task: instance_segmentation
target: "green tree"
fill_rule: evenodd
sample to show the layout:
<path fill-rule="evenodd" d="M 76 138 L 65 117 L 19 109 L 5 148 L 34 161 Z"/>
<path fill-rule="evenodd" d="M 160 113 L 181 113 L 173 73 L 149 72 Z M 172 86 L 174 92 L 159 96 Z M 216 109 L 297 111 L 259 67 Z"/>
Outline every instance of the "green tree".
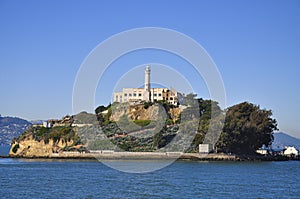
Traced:
<path fill-rule="evenodd" d="M 184 97 L 182 105 L 189 106 L 196 106 L 197 100 L 196 102 L 195 97 L 198 95 L 191 93 L 189 94 L 188 94 Z"/>
<path fill-rule="evenodd" d="M 275 119 L 271 118 L 272 114 L 271 110 L 260 109 L 260 107 L 256 105 L 246 102 L 244 102 L 233 106 L 227 109 L 224 128 L 219 140 L 217 146 L 221 151 L 228 152 L 232 152 L 238 154 L 248 154 L 255 153 L 255 149 L 256 150 L 263 145 L 270 146 L 274 139 L 273 135 L 273 131 L 277 129 L 277 123 Z"/>
<path fill-rule="evenodd" d="M 102 105 L 100 106 L 99 106 L 95 109 L 95 113 L 98 114 L 106 110 L 106 107 Z"/>

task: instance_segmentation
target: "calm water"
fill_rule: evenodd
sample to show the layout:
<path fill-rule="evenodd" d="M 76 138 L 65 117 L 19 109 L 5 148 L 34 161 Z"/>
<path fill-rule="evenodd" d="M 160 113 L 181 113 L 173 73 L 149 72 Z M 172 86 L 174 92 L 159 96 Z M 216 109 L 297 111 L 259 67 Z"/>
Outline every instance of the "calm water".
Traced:
<path fill-rule="evenodd" d="M 84 161 L 67 161 L 7 159 L 0 159 L 0 198 L 300 198 L 300 161 L 278 162 L 260 162 L 256 163 L 246 162 L 188 162 L 180 161 L 176 162 L 170 166 L 158 171 L 142 174 L 135 174 L 123 173 L 108 167 L 98 162 Z"/>
<path fill-rule="evenodd" d="M 9 154 L 10 146 L 0 146 L 0 155 L 7 156 Z"/>

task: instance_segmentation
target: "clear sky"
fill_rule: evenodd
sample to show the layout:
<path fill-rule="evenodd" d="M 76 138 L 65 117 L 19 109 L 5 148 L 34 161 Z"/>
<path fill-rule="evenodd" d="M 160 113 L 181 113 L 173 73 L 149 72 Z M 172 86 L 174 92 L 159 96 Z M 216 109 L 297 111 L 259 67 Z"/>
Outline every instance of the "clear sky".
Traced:
<path fill-rule="evenodd" d="M 38 119 L 60 118 L 67 114 L 72 114 L 72 94 L 74 81 L 81 64 L 91 50 L 104 40 L 115 34 L 133 28 L 150 27 L 160 27 L 172 29 L 184 33 L 202 45 L 210 55 L 216 64 L 222 76 L 226 90 L 228 106 L 244 101 L 248 101 L 267 109 L 271 109 L 278 122 L 280 130 L 300 138 L 299 106 L 300 94 L 300 1 L 287 0 L 215 1 L 161 1 L 157 0 L 147 1 L 76 1 L 72 0 L 56 1 L 28 1 L 0 0 L 0 65 L 1 69 L 0 78 L 0 114 L 7 116 L 16 116 L 31 120 Z M 161 63 L 169 66 L 182 64 L 181 68 L 186 72 L 188 77 L 193 78 L 193 71 L 185 70 L 187 66 L 166 54 L 158 52 L 145 51 L 131 54 L 117 62 L 106 75 L 107 86 L 110 90 L 112 78 L 117 71 L 125 72 L 144 63 Z M 102 94 L 109 91 L 101 90 L 100 85 L 95 99 L 97 104 L 108 104 L 111 96 Z M 199 87 L 195 90 L 199 97 L 209 98 L 203 82 L 199 77 Z M 101 85 L 106 85 L 105 77 Z"/>

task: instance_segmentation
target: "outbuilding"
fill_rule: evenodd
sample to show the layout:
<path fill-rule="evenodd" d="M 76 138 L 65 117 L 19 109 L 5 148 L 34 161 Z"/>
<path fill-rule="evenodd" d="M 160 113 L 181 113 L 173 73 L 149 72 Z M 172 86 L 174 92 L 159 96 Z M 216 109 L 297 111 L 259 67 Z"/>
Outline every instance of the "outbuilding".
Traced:
<path fill-rule="evenodd" d="M 202 154 L 207 154 L 211 152 L 212 152 L 213 148 L 211 144 L 199 144 L 199 153 Z"/>
<path fill-rule="evenodd" d="M 289 147 L 291 146 L 287 147 L 286 148 L 284 151 L 284 155 L 289 157 L 293 157 L 298 156 L 298 150 L 294 147 Z"/>

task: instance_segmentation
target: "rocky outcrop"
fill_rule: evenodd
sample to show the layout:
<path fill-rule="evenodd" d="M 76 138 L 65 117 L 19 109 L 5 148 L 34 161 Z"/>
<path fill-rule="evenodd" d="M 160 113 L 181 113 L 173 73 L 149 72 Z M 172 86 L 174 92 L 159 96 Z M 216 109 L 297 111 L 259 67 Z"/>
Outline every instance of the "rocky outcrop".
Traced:
<path fill-rule="evenodd" d="M 59 140 L 55 142 L 53 139 L 49 139 L 47 143 L 43 140 L 38 141 L 33 138 L 33 136 L 30 136 L 25 139 L 18 142 L 16 140 L 12 145 L 9 154 L 12 157 L 51 157 L 53 153 L 58 153 L 62 152 L 65 147 L 69 147 L 73 145 L 73 140 L 67 141 L 60 139 Z"/>
<path fill-rule="evenodd" d="M 164 108 L 162 105 L 156 104 L 149 106 L 145 107 L 143 104 L 135 105 L 120 104 L 112 109 L 112 114 L 110 118 L 111 121 L 118 121 L 123 115 L 127 115 L 131 120 L 157 120 L 163 118 L 171 118 L 174 122 L 179 119 L 181 111 L 180 108 Z"/>
<path fill-rule="evenodd" d="M 181 109 L 179 108 L 170 108 L 168 111 L 168 113 L 174 124 L 178 119 L 179 121 L 180 117 Z"/>

